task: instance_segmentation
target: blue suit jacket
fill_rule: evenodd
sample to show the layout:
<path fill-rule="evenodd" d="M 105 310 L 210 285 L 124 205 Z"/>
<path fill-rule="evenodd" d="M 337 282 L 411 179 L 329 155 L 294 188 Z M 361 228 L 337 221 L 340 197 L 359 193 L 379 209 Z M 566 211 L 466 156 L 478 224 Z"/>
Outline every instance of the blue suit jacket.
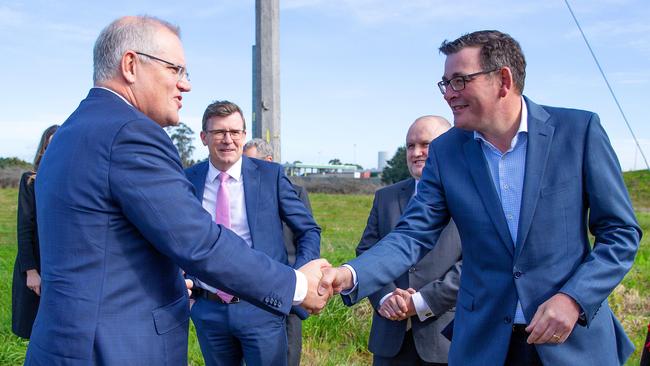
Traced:
<path fill-rule="evenodd" d="M 284 173 L 281 165 L 256 159 L 251 159 L 242 155 L 242 170 L 246 211 L 249 228 L 254 249 L 263 252 L 271 258 L 281 263 L 287 264 L 288 260 L 283 234 L 283 221 L 287 224 L 294 234 L 296 242 L 298 243 L 294 268 L 298 268 L 310 261 L 320 257 L 320 230 L 312 216 L 298 196 L 293 186 Z M 185 170 L 188 179 L 194 186 L 197 200 L 202 203 L 206 177 L 208 172 L 209 164 L 207 160 Z M 308 317 L 308 313 L 302 308 L 294 305 L 292 311 L 304 319 Z"/>
<path fill-rule="evenodd" d="M 463 269 L 458 297 L 453 338 L 449 358 L 453 365 L 502 365 L 506 356 L 518 295 L 526 317 L 530 322 L 539 305 L 560 291 L 573 297 L 585 312 L 586 326 L 576 326 L 566 342 L 560 345 L 540 345 L 537 349 L 543 363 L 551 365 L 569 365 L 573 364 L 606 365 L 623 364 L 632 351 L 633 346 L 607 304 L 607 297 L 619 283 L 632 265 L 641 235 L 622 177 L 619 164 L 596 114 L 590 112 L 539 106 L 525 98 L 528 108 L 528 148 L 517 243 L 515 248 L 481 148 L 470 132 L 454 128 L 433 142 L 416 197 L 410 203 L 395 230 L 367 252 L 350 262 L 357 272 L 358 288 L 347 300 L 358 301 L 399 276 L 434 246 L 442 229 L 451 217 L 458 227 L 463 247 Z M 590 247 L 587 229 L 595 236 L 595 244 Z"/>
<path fill-rule="evenodd" d="M 36 186 L 39 237 L 41 245 L 42 297 L 26 358 L 26 365 L 186 365 L 189 309 L 187 292 L 178 265 L 212 285 L 222 288 L 251 302 L 275 311 L 289 313 L 296 283 L 294 271 L 258 251 L 251 250 L 236 234 L 215 224 L 195 198 L 192 185 L 186 180 L 176 149 L 163 129 L 149 118 L 107 90 L 94 88 L 57 132 L 42 161 Z"/>

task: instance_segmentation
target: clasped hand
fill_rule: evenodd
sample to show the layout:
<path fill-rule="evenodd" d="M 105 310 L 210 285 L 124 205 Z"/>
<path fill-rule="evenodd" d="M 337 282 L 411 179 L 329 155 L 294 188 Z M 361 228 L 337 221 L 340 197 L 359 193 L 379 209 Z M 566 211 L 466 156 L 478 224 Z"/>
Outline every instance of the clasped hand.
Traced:
<path fill-rule="evenodd" d="M 383 317 L 390 320 L 399 321 L 404 320 L 416 314 L 414 303 L 411 296 L 417 292 L 412 288 L 405 289 L 396 288 L 390 296 L 385 299 L 378 310 L 378 313 Z"/>
<path fill-rule="evenodd" d="M 342 291 L 353 287 L 352 274 L 350 270 L 344 267 L 332 267 L 330 263 L 324 259 L 317 259 L 311 261 L 303 266 L 298 270 L 306 276 L 308 281 L 308 291 L 306 296 L 301 305 L 304 308 L 311 314 L 319 314 L 332 296 L 338 294 Z"/>

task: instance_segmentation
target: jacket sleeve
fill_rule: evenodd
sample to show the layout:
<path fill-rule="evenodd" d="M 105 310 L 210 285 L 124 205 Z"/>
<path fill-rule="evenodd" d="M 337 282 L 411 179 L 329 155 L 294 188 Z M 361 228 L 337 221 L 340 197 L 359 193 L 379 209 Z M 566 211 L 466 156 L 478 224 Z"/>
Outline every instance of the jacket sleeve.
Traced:
<path fill-rule="evenodd" d="M 596 114 L 592 114 L 587 129 L 584 150 L 583 176 L 586 199 L 589 209 L 589 229 L 595 238 L 593 248 L 560 290 L 575 299 L 584 312 L 588 326 L 596 314 L 601 304 L 621 281 L 632 266 L 642 233 L 636 219 L 628 193 L 622 177 L 620 165 Z"/>
<path fill-rule="evenodd" d="M 198 277 L 208 284 L 225 290 L 266 309 L 287 314 L 291 307 L 295 289 L 296 275 L 292 269 L 251 248 L 233 232 L 214 223 L 193 194 L 191 183 L 185 178 L 177 151 L 163 130 L 149 120 L 134 120 L 124 125 L 115 137 L 112 148 L 109 177 L 112 196 L 128 219 L 157 250 L 171 259 L 190 275 Z"/>
<path fill-rule="evenodd" d="M 356 249 L 356 255 L 358 256 L 370 248 L 381 239 L 379 229 L 378 205 L 381 198 L 375 193 L 372 207 L 361 239 Z M 394 291 L 397 287 L 394 282 L 390 282 L 378 291 L 368 296 L 369 301 L 375 310 L 378 310 L 380 306 L 380 301 L 385 295 Z"/>
<path fill-rule="evenodd" d="M 280 212 L 282 222 L 286 223 L 294 235 L 294 241 L 296 244 L 296 259 L 294 264 L 294 268 L 298 268 L 312 260 L 320 257 L 320 251 L 321 229 L 316 223 L 310 212 L 298 196 L 293 186 L 284 173 L 282 167 L 278 165 L 278 201 Z"/>
<path fill-rule="evenodd" d="M 24 173 L 21 178 L 18 195 L 17 228 L 18 261 L 20 271 L 25 272 L 31 269 L 39 269 L 39 264 L 35 253 L 38 249 L 36 247 L 37 240 L 36 211 L 34 185 L 34 173 Z"/>

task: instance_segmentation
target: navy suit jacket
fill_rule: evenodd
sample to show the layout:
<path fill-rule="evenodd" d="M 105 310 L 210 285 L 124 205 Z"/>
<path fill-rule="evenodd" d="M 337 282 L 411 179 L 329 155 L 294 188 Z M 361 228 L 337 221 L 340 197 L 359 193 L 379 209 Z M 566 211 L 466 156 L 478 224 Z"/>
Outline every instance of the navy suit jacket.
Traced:
<path fill-rule="evenodd" d="M 577 301 L 584 312 L 586 326 L 577 325 L 564 344 L 536 346 L 543 363 L 550 365 L 606 365 L 623 364 L 634 348 L 608 306 L 607 297 L 623 278 L 633 263 L 641 235 L 615 154 L 596 114 L 590 112 L 541 106 L 525 98 L 528 109 L 528 146 L 517 245 L 512 242 L 504 214 L 480 145 L 471 132 L 455 128 L 433 141 L 417 194 L 411 201 L 395 230 L 367 252 L 350 262 L 357 272 L 358 288 L 346 301 L 356 301 L 371 294 L 399 276 L 433 247 L 446 223 L 452 218 L 458 227 L 463 247 L 463 266 L 449 360 L 452 365 L 504 364 L 518 298 L 525 316 L 529 322 L 540 304 L 559 292 L 567 294 Z M 595 243 L 590 246 L 588 230 L 595 236 Z"/>
<path fill-rule="evenodd" d="M 283 221 L 290 227 L 298 243 L 294 268 L 298 268 L 310 261 L 320 257 L 320 230 L 312 216 L 298 196 L 293 186 L 284 173 L 282 166 L 278 164 L 242 156 L 242 171 L 244 190 L 245 206 L 253 249 L 263 252 L 271 258 L 286 265 L 288 261 L 283 235 Z M 210 162 L 206 160 L 185 170 L 187 177 L 194 186 L 197 199 L 202 202 L 206 178 Z M 304 319 L 309 315 L 304 309 L 298 306 L 294 306 L 292 311 Z"/>
<path fill-rule="evenodd" d="M 110 91 L 94 88 L 57 132 L 42 161 L 36 182 L 36 199 L 38 215 L 39 238 L 41 243 L 42 297 L 26 358 L 26 365 L 186 365 L 189 316 L 188 296 L 179 266 L 213 286 L 222 288 L 253 303 L 274 311 L 289 313 L 295 289 L 295 273 L 292 269 L 249 247 L 233 232 L 213 223 L 211 217 L 196 200 L 193 187 L 185 177 L 176 148 L 160 126 Z"/>

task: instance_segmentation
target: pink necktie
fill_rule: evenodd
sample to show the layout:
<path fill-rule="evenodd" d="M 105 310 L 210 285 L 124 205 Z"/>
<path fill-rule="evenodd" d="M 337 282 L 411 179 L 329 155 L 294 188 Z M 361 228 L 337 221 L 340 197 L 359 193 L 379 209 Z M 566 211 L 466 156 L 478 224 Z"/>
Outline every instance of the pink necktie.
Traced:
<path fill-rule="evenodd" d="M 216 203 L 215 222 L 222 225 L 227 228 L 231 228 L 229 205 L 229 192 L 226 183 L 229 177 L 228 173 L 222 172 L 219 173 L 218 178 L 220 182 L 217 194 Z M 224 302 L 229 303 L 234 296 L 218 289 L 217 288 L 216 293 Z"/>

